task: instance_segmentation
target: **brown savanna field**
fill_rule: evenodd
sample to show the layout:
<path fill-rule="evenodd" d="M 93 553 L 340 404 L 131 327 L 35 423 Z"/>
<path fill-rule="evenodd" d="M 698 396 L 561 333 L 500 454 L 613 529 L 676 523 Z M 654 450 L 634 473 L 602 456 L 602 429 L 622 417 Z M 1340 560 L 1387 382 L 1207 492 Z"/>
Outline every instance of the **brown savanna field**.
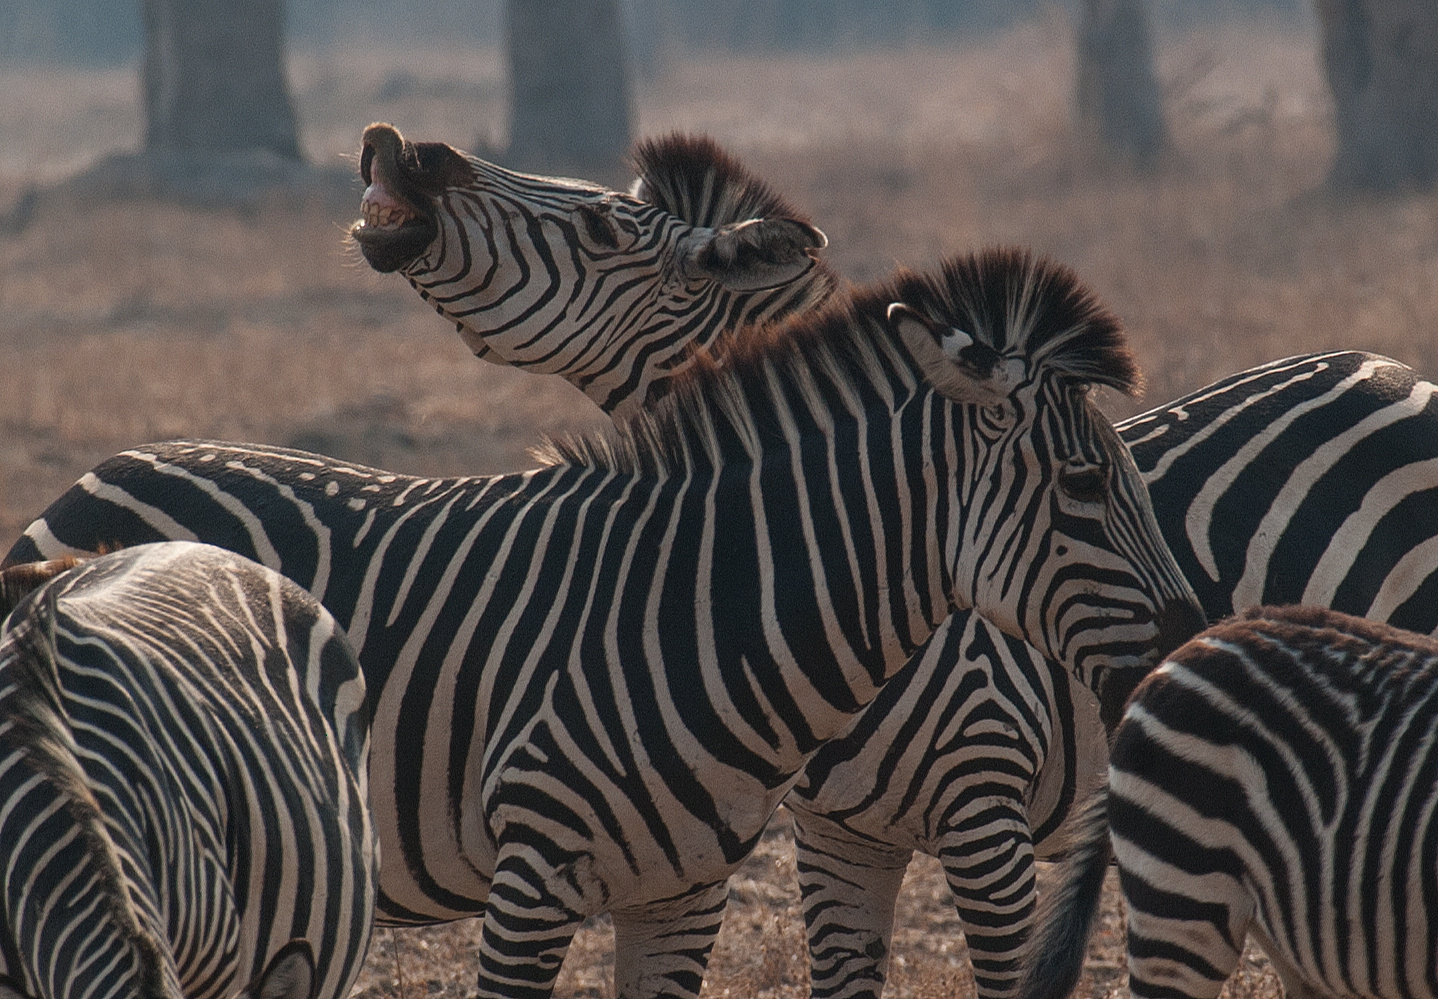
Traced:
<path fill-rule="evenodd" d="M 1337 198 L 1320 190 L 1332 147 L 1329 106 L 1312 31 L 1246 22 L 1163 38 L 1159 56 L 1175 150 L 1155 177 L 1099 167 L 1075 141 L 1069 125 L 1070 25 L 1059 15 L 971 46 L 880 51 L 821 58 L 687 56 L 637 90 L 641 134 L 680 129 L 712 133 L 811 215 L 830 237 L 829 260 L 855 282 L 992 242 L 1023 243 L 1070 263 L 1124 320 L 1148 379 L 1144 400 L 1107 399 L 1116 417 L 1166 400 L 1247 365 L 1313 349 L 1349 346 L 1388 354 L 1434 376 L 1438 367 L 1438 197 Z M 0 236 L 0 549 L 82 472 L 117 449 L 185 435 L 289 444 L 411 473 L 456 474 L 522 469 L 539 435 L 598 425 L 599 415 L 567 384 L 478 363 L 399 278 L 374 274 L 343 242 L 361 196 L 358 177 L 322 193 L 274 192 L 219 209 L 107 197 L 82 190 L 43 197 L 29 226 Z M 354 44 L 292 53 L 291 70 L 308 158 L 321 167 L 351 164 L 365 123 L 388 119 L 413 138 L 503 145 L 505 85 L 499 52 Z M 135 148 L 142 129 L 135 70 L 0 69 L 0 221 L 28 183 L 55 184 L 108 151 Z M 731 912 L 711 965 L 706 995 L 804 996 L 807 976 L 790 841 L 782 818 L 731 886 Z M 915 862 L 902 904 L 887 996 L 972 996 L 962 941 L 937 863 Z M 476 921 L 425 930 L 377 931 L 359 991 L 368 999 L 466 995 L 474 986 Z M 579 935 L 560 980 L 558 996 L 609 996 L 608 922 L 597 919 Z M 1111 898 L 1081 994 L 1125 996 L 1118 911 Z M 1278 986 L 1262 958 L 1250 956 L 1228 996 L 1277 996 Z"/>

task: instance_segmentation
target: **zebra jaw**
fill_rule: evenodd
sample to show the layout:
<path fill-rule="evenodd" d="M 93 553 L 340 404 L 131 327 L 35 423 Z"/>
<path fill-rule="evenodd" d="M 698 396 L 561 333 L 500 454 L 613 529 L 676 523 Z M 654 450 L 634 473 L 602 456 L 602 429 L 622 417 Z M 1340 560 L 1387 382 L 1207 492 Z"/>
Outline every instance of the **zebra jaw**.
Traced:
<path fill-rule="evenodd" d="M 350 228 L 350 234 L 371 266 L 381 272 L 394 271 L 412 262 L 425 251 L 439 231 L 422 186 L 427 178 L 417 148 L 390 125 L 380 123 L 369 126 L 363 135 L 360 172 L 367 186 L 361 201 L 361 219 Z"/>

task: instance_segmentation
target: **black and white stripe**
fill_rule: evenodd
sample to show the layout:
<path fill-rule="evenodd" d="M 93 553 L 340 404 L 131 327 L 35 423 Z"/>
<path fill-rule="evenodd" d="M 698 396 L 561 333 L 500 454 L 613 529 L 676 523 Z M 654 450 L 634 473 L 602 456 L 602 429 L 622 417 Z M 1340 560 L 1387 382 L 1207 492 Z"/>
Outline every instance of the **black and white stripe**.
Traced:
<path fill-rule="evenodd" d="M 1132 460 L 1087 394 L 1094 382 L 1129 387 L 1135 374 L 1117 326 L 1064 269 L 1010 251 L 952 260 L 938 275 L 906 275 L 806 321 L 745 339 L 718 365 L 697 365 L 659 413 L 625 422 L 612 434 L 558 446 L 552 466 L 519 475 L 445 480 L 411 478 L 267 447 L 181 442 L 130 451 L 97 467 L 30 527 L 11 558 L 166 536 L 192 535 L 268 562 L 320 597 L 356 641 L 376 705 L 371 786 L 383 852 L 381 911 L 388 920 L 420 922 L 484 913 L 480 992 L 546 996 L 572 932 L 589 913 L 615 913 L 618 991 L 629 996 L 696 992 L 723 904 L 723 880 L 747 853 L 810 754 L 847 724 L 955 605 L 970 605 L 1094 679 L 1123 689 L 1199 625 L 1198 611 L 1160 539 Z"/>
<path fill-rule="evenodd" d="M 1077 980 L 1112 843 L 1127 909 L 1130 992 L 1136 997 L 1210 999 L 1237 967 L 1246 937 L 1252 936 L 1270 957 L 1289 996 L 1438 997 L 1438 643 L 1430 637 L 1315 607 L 1257 608 L 1216 626 L 1175 652 L 1136 692 L 1114 739 L 1107 794 L 1085 809 L 1073 865 L 1065 872 L 1053 912 L 1040 919 L 1033 974 L 1024 999 L 1065 996 Z"/>
<path fill-rule="evenodd" d="M 1048 855 L 1074 803 L 1102 779 L 1106 744 L 1092 698 L 1060 666 L 971 616 L 960 615 L 937 633 L 911 669 L 886 687 L 851 731 L 821 749 L 790 796 L 810 940 L 812 988 L 817 996 L 878 996 L 885 977 L 895 894 L 913 849 L 940 857 L 959 908 L 980 996 L 1010 996 L 1017 986 L 1017 962 L 1036 902 L 1034 859 Z M 1422 600 L 1438 583 L 1438 388 L 1396 361 L 1360 352 L 1333 352 L 1290 358 L 1245 371 L 1118 425 L 1149 485 L 1159 524 L 1214 620 L 1253 598 L 1303 598 L 1374 618 L 1396 613 L 1424 631 L 1438 630 L 1438 599 Z"/>
<path fill-rule="evenodd" d="M 399 271 L 440 314 L 451 320 L 474 353 L 487 360 L 566 377 L 608 412 L 633 413 L 664 391 L 666 383 L 721 331 L 769 322 L 812 309 L 832 294 L 836 279 L 814 256 L 827 242 L 822 233 L 709 139 L 675 135 L 639 144 L 634 156 L 639 175 L 631 195 L 572 180 L 514 173 L 440 143 L 409 143 L 389 125 L 371 125 L 363 137 L 361 169 L 367 188 L 362 204 L 363 219 L 350 231 L 367 259 L 379 271 Z"/>
<path fill-rule="evenodd" d="M 373 919 L 378 859 L 367 794 L 368 713 L 360 664 L 332 617 L 304 590 L 268 569 L 212 546 L 173 542 L 125 549 L 54 575 L 53 566 L 30 578 L 53 577 L 21 600 L 0 631 L 0 995 L 56 999 L 196 998 L 237 996 L 249 983 L 263 982 L 276 997 L 344 999 L 363 962 Z"/>

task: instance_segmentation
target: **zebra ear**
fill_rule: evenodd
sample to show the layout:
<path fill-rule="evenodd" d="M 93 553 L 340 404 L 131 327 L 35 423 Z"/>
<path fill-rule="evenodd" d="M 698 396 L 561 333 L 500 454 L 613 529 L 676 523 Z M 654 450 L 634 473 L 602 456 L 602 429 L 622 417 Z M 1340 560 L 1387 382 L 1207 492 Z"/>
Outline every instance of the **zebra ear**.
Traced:
<path fill-rule="evenodd" d="M 1022 362 L 1004 355 L 964 331 L 937 322 L 902 302 L 893 302 L 887 308 L 887 319 L 917 363 L 924 376 L 939 393 L 958 403 L 988 406 L 1000 404 L 1008 398 L 1022 377 Z"/>
<path fill-rule="evenodd" d="M 682 249 L 681 269 L 686 278 L 713 281 L 732 291 L 749 292 L 778 287 L 800 278 L 816 264 L 816 252 L 827 246 L 827 238 L 821 230 L 797 220 L 781 217 L 753 219 L 712 229 L 698 228 Z"/>
<path fill-rule="evenodd" d="M 315 963 L 312 948 L 308 941 L 303 939 L 292 939 L 279 949 L 261 973 L 242 993 L 243 999 L 313 999 L 315 987 Z"/>

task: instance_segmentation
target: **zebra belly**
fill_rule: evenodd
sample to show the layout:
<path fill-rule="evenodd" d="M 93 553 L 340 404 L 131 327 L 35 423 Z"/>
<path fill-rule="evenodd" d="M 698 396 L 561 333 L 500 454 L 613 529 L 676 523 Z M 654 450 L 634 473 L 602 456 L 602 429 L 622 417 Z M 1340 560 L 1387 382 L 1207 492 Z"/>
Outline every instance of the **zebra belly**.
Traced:
<path fill-rule="evenodd" d="M 857 856 L 867 842 L 937 855 L 954 831 L 974 828 L 975 816 L 1008 813 L 985 833 L 1034 839 L 1036 847 L 1051 847 L 1076 797 L 1101 780 L 1108 754 L 1093 695 L 1073 681 L 1067 671 L 1007 636 L 976 613 L 957 612 L 944 623 L 909 668 L 896 675 L 845 735 L 825 745 L 810 763 L 787 803 L 814 831 L 823 824 L 825 839 L 850 840 Z"/>
<path fill-rule="evenodd" d="M 718 824 L 704 821 L 677 797 L 663 773 L 674 765 L 623 767 L 601 753 L 591 757 L 576 751 L 585 732 L 574 733 L 550 699 L 527 719 L 523 738 L 489 741 L 474 739 L 462 748 L 464 775 L 458 792 L 449 784 L 450 772 L 434 763 L 452 757 L 432 706 L 426 716 L 424 766 L 419 774 L 397 772 L 394 761 L 403 756 L 394 736 L 414 730 L 413 725 L 387 718 L 403 715 L 403 694 L 413 685 L 396 669 L 377 701 L 371 770 L 371 792 L 383 857 L 405 857 L 411 862 L 381 864 L 378 916 L 386 924 L 424 924 L 482 915 L 505 846 L 540 844 L 530 860 L 549 888 L 571 912 L 583 917 L 614 909 L 637 907 L 687 894 L 697 885 L 722 881 L 737 868 L 762 833 L 790 784 L 768 789 L 750 775 L 730 769 L 728 781 L 705 781 L 720 810 Z M 406 818 L 448 814 L 451 823 L 424 823 L 418 850 Z M 645 816 L 634 802 L 643 801 L 654 816 Z"/>

